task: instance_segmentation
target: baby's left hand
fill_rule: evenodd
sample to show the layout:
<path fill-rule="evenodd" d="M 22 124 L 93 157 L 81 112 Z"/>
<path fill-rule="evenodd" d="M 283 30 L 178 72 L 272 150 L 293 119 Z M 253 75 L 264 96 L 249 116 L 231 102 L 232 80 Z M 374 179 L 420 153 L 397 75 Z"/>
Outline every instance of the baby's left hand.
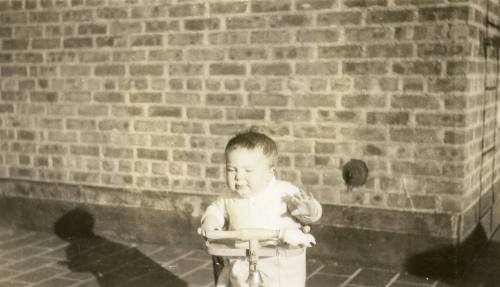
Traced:
<path fill-rule="evenodd" d="M 287 199 L 287 206 L 291 213 L 291 215 L 297 218 L 302 221 L 308 221 L 315 217 L 317 212 L 318 206 L 317 202 L 314 198 L 311 193 L 300 191 L 299 193 L 295 194 Z"/>

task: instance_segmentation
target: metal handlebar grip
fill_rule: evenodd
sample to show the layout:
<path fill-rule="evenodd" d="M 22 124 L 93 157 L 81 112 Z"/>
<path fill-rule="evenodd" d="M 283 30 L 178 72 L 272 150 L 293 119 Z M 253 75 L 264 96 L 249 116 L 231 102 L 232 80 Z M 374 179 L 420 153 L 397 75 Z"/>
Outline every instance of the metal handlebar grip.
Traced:
<path fill-rule="evenodd" d="M 278 239 L 280 231 L 278 230 L 260 229 L 240 229 L 242 230 L 221 231 L 217 230 L 211 231 L 205 231 L 205 237 L 210 240 L 227 239 L 235 239 L 244 241 L 253 240 L 261 240 Z"/>

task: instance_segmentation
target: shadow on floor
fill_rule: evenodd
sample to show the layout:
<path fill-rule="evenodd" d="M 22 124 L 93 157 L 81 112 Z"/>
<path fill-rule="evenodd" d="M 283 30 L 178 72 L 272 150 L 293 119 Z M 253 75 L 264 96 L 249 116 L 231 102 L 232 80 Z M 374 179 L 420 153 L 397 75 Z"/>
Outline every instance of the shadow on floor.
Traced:
<path fill-rule="evenodd" d="M 93 274 L 101 287 L 108 287 L 120 285 L 124 287 L 141 286 L 155 287 L 159 286 L 187 287 L 188 284 L 136 249 L 106 239 L 95 234 L 93 231 L 95 221 L 93 216 L 86 210 L 82 208 L 75 208 L 57 220 L 54 226 L 54 230 L 57 236 L 69 243 L 69 245 L 66 249 L 66 261 L 60 262 L 73 272 L 87 272 Z"/>
<path fill-rule="evenodd" d="M 500 274 L 498 271 L 500 267 L 500 242 L 493 239 L 489 241 L 487 236 L 482 226 L 478 225 L 470 236 L 461 244 L 457 246 L 446 246 L 442 248 L 432 250 L 412 256 L 405 264 L 405 269 L 411 274 L 421 277 L 426 277 L 439 280 L 452 286 L 469 287 L 496 287 L 500 286 Z"/>

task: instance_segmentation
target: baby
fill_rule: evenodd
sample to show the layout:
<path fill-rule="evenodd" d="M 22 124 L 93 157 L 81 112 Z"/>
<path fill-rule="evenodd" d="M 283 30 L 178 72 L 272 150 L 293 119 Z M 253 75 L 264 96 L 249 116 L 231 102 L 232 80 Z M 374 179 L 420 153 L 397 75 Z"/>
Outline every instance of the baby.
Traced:
<path fill-rule="evenodd" d="M 301 252 L 290 255 L 283 251 L 276 256 L 259 259 L 259 269 L 265 286 L 274 286 L 301 287 L 305 286 L 306 273 L 305 248 L 315 244 L 314 237 L 309 234 L 305 234 L 299 229 L 303 225 L 318 221 L 322 214 L 321 205 L 308 193 L 303 193 L 295 186 L 288 182 L 277 180 L 275 176 L 275 164 L 277 160 L 277 147 L 275 142 L 266 135 L 252 131 L 235 135 L 227 144 L 225 149 L 226 163 L 226 182 L 229 189 L 208 207 L 202 218 L 201 232 L 221 229 L 234 230 L 255 228 L 264 229 L 280 230 L 280 239 L 287 244 L 303 247 Z M 248 264 L 244 259 L 233 259 L 225 265 L 219 276 L 217 286 L 247 286 Z"/>

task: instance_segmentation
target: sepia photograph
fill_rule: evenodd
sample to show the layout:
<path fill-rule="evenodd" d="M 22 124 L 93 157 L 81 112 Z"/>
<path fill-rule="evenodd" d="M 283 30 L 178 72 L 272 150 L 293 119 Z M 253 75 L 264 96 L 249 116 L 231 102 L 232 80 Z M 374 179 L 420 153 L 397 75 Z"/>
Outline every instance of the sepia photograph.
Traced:
<path fill-rule="evenodd" d="M 500 287 L 500 173 L 500 109 L 500 0 L 0 0 L 0 287 Z"/>

